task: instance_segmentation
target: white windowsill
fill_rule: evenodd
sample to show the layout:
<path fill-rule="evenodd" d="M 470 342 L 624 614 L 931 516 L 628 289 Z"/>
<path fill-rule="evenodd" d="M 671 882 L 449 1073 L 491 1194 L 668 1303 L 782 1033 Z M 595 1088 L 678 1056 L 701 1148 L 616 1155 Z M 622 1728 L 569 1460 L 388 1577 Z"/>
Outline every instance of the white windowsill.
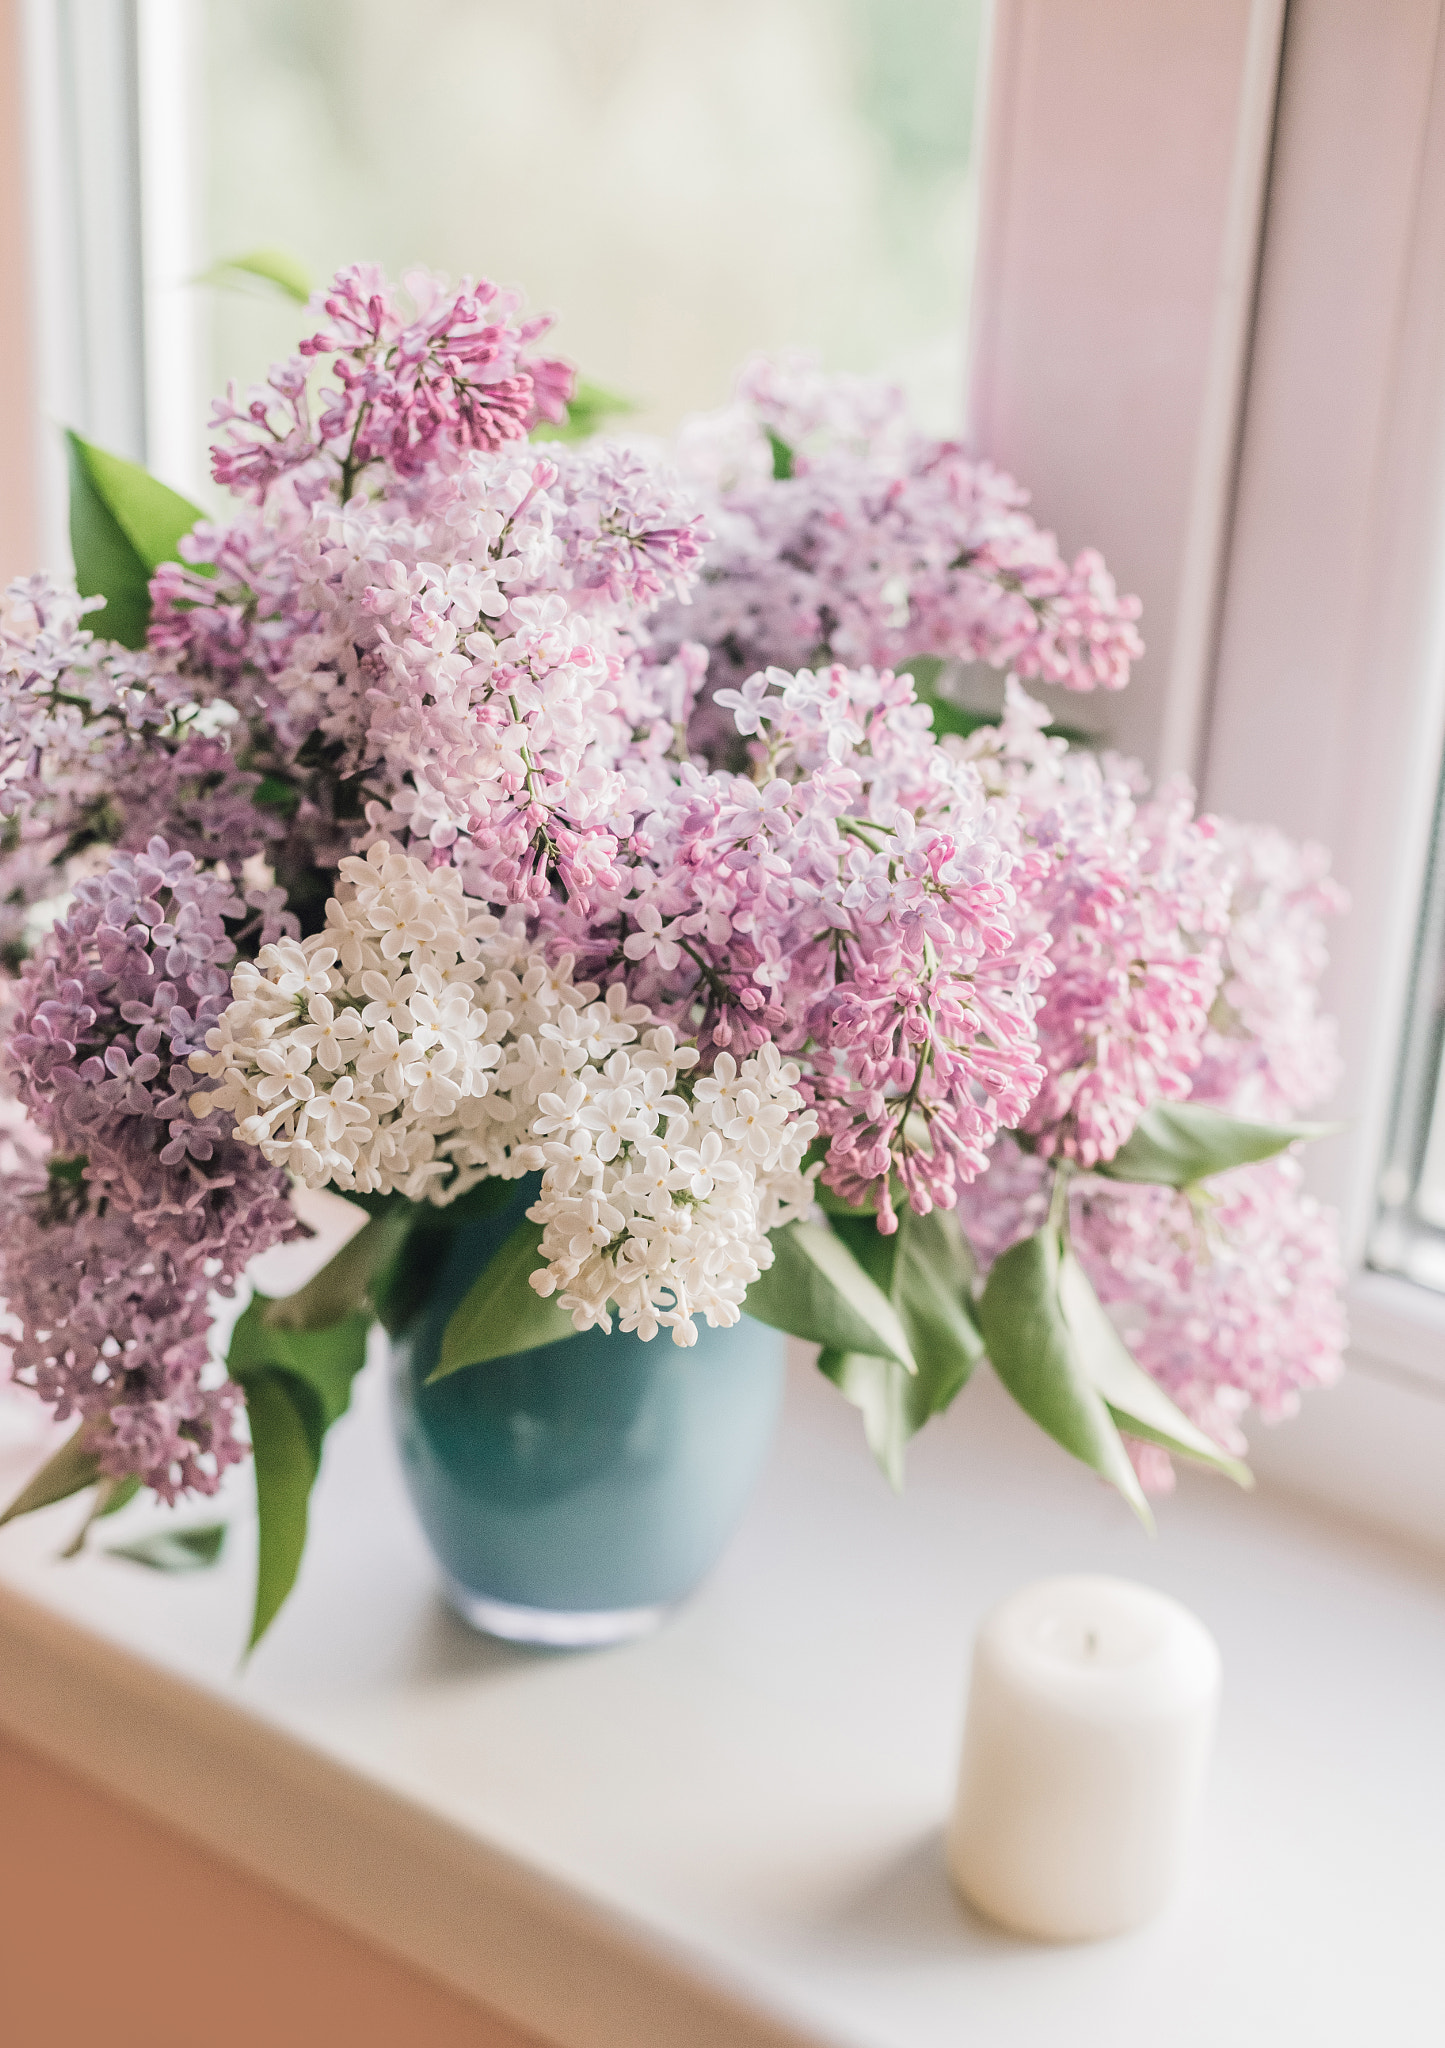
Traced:
<path fill-rule="evenodd" d="M 739 2048 L 788 2042 L 855 2048 L 952 2048 L 957 2044 L 1268 2048 L 1417 2040 L 1439 1998 L 1440 1815 L 1445 1809 L 1445 1592 L 1437 1562 L 1261 1494 L 1188 1475 L 1150 1542 L 1112 1497 L 1031 1433 L 985 1377 L 914 1450 L 907 1497 L 893 1500 L 864 1453 L 852 1413 L 800 1359 L 776 1456 L 735 1545 L 701 1594 L 651 1642 L 577 1657 L 522 1654 L 474 1636 L 443 1609 L 390 1454 L 380 1376 L 373 1368 L 329 1445 L 302 1585 L 248 1672 L 236 1675 L 251 1568 L 244 1477 L 232 1491 L 235 1537 L 217 1572 L 167 1579 L 101 1556 L 54 1563 L 78 1511 L 67 1503 L 0 1532 L 0 1725 L 563 2048 Z M 1224 1718 L 1205 1831 L 1184 1894 L 1158 1923 L 1131 1938 L 1079 1948 L 1037 1948 L 994 1933 L 955 1904 L 941 1868 L 938 1831 L 950 1793 L 970 1636 L 983 1611 L 1019 1582 L 1058 1569 L 1106 1569 L 1157 1583 L 1186 1600 L 1219 1636 L 1227 1674 Z M 0 1451 L 0 1485 L 8 1494 L 23 1460 Z"/>

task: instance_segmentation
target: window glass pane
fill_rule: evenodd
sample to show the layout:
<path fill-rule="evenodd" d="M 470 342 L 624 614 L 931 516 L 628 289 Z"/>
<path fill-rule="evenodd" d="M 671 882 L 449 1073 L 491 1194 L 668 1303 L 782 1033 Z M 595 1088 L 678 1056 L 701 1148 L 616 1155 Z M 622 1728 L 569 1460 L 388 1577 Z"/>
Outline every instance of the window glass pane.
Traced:
<path fill-rule="evenodd" d="M 292 250 L 317 281 L 346 261 L 378 260 L 395 274 L 414 263 L 521 284 L 529 304 L 561 315 L 555 343 L 595 381 L 637 400 L 639 427 L 667 430 L 687 411 L 723 402 L 739 363 L 753 350 L 808 345 L 833 368 L 886 369 L 907 383 L 926 423 L 943 430 L 957 423 L 963 386 L 960 352 L 971 252 L 970 148 L 984 0 L 757 0 L 720 7 L 712 0 L 531 0 L 411 0 L 206 0 L 197 52 L 203 209 L 198 228 L 207 262 L 266 244 Z M 211 293 L 203 322 L 203 384 L 256 380 L 296 339 L 296 309 L 244 295 Z"/>
<path fill-rule="evenodd" d="M 1379 1208 L 1370 1248 L 1370 1262 L 1377 1270 L 1396 1272 L 1434 1289 L 1445 1290 L 1445 835 L 1441 835 L 1445 793 L 1442 787 L 1420 935 L 1391 1139 L 1379 1191 Z"/>

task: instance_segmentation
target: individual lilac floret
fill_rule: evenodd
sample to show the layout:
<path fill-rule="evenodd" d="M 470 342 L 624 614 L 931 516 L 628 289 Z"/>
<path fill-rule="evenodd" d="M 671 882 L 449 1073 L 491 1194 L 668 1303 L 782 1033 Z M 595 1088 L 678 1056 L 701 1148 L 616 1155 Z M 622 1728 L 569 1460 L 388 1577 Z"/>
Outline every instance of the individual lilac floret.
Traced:
<path fill-rule="evenodd" d="M 232 1139 L 224 1116 L 195 1117 L 188 1104 L 195 1083 L 187 1062 L 226 1006 L 236 929 L 249 913 L 229 883 L 155 838 L 142 854 L 117 853 L 104 873 L 78 883 L 73 905 L 22 975 L 7 1048 L 15 1093 L 53 1147 L 47 1166 L 5 1179 L 0 1281 L 13 1325 L 14 1378 L 36 1390 L 62 1420 L 78 1414 L 108 1476 L 138 1475 L 163 1498 L 214 1490 L 223 1468 L 245 1454 L 233 1430 L 241 1399 L 234 1386 L 210 1383 L 208 1293 L 232 1293 L 251 1257 L 297 1231 L 282 1175 Z"/>

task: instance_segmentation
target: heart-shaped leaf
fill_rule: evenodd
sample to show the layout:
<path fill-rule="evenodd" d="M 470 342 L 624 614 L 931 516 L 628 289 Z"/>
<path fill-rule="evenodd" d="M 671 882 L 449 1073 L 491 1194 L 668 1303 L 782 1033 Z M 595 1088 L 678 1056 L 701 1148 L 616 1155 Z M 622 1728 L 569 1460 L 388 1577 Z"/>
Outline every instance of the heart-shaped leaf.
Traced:
<path fill-rule="evenodd" d="M 222 1552 L 227 1531 L 225 1522 L 175 1530 L 163 1529 L 128 1544 L 107 1546 L 106 1554 L 137 1563 L 153 1570 L 170 1573 L 184 1573 L 208 1568 L 217 1562 Z"/>
<path fill-rule="evenodd" d="M 1061 1305 L 1059 1287 L 1063 1251 L 1059 1229 L 1051 1223 L 1001 1254 L 991 1269 L 979 1305 L 979 1322 L 987 1353 L 1001 1382 L 1030 1416 L 1071 1453 L 1115 1486 L 1150 1528 L 1152 1516 L 1109 1409 L 1084 1372 Z"/>
<path fill-rule="evenodd" d="M 133 649 L 144 645 L 150 614 L 149 580 L 161 561 L 178 559 L 178 542 L 202 516 L 201 510 L 130 461 L 98 448 L 67 430 L 70 489 L 70 531 L 78 591 L 85 596 L 100 595 L 107 601 L 94 626 L 101 635 Z"/>
<path fill-rule="evenodd" d="M 524 1218 L 506 1239 L 454 1311 L 444 1333 L 439 1362 L 429 1378 L 430 1383 L 473 1365 L 566 1340 L 577 1334 L 570 1312 L 561 1308 L 558 1296 L 543 1297 L 530 1285 L 530 1275 L 539 1268 L 542 1227 Z"/>
<path fill-rule="evenodd" d="M 837 1231 L 826 1225 L 798 1221 L 773 1232 L 774 1264 L 751 1284 L 744 1305 L 746 1313 L 771 1326 L 842 1352 L 857 1351 L 893 1359 L 911 1375 L 918 1369 L 903 1325 L 890 1299 L 861 1266 Z"/>
<path fill-rule="evenodd" d="M 1247 1466 L 1225 1453 L 1176 1406 L 1161 1386 L 1135 1360 L 1107 1314 L 1085 1272 L 1072 1251 L 1066 1248 L 1060 1261 L 1059 1297 L 1081 1367 L 1090 1383 L 1104 1399 L 1119 1429 L 1225 1474 L 1243 1487 L 1254 1484 Z"/>
<path fill-rule="evenodd" d="M 1325 1137 L 1340 1127 L 1314 1123 L 1266 1124 L 1239 1119 L 1204 1105 L 1183 1102 L 1157 1105 L 1142 1117 L 1128 1140 L 1110 1161 L 1093 1168 L 1097 1173 L 1116 1180 L 1186 1187 L 1210 1176 L 1278 1155 L 1294 1142 Z"/>

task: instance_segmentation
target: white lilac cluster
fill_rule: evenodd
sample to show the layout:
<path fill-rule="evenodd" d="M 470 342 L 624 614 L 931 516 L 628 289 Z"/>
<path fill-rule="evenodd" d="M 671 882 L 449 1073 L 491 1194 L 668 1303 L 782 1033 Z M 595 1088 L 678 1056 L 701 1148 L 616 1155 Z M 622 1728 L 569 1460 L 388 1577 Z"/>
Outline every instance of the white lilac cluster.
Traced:
<path fill-rule="evenodd" d="M 379 841 L 364 858 L 345 858 L 322 932 L 267 945 L 232 976 L 232 1000 L 190 1062 L 212 1085 L 192 1098 L 197 1114 L 230 1113 L 237 1137 L 306 1184 L 447 1203 L 484 1178 L 542 1173 L 540 1198 L 528 1213 L 543 1229 L 538 1291 L 557 1292 L 580 1328 L 609 1323 L 608 1301 L 615 1301 L 624 1327 L 649 1338 L 666 1325 L 680 1344 L 696 1341 L 695 1313 L 716 1325 L 736 1322 L 747 1286 L 772 1259 L 766 1233 L 806 1209 L 811 1198 L 801 1160 L 817 1129 L 797 1087 L 799 1072 L 769 1045 L 741 1066 L 724 1054 L 706 1078 L 690 1075 L 699 1056 L 615 984 L 600 1001 L 595 984 L 572 982 L 570 956 L 550 967 L 529 945 L 519 912 L 500 920 L 463 895 L 458 871 L 426 864 Z"/>
<path fill-rule="evenodd" d="M 241 962 L 232 976 L 232 1000 L 190 1063 L 213 1084 L 192 1099 L 195 1112 L 229 1111 L 237 1136 L 305 1184 L 365 1193 L 401 1192 L 418 1200 L 451 1174 L 437 1138 L 453 1127 L 460 1102 L 487 1094 L 514 1012 L 505 1007 L 517 978 L 499 970 L 518 942 L 487 943 L 498 935 L 497 919 L 465 898 L 455 870 L 431 868 L 380 841 L 365 858 L 347 857 L 321 933 L 262 946 L 255 962 Z"/>
<path fill-rule="evenodd" d="M 535 1127 L 546 1164 L 541 1198 L 527 1214 L 544 1227 L 540 1250 L 546 1267 L 532 1274 L 532 1285 L 544 1296 L 557 1291 L 579 1330 L 599 1324 L 610 1331 L 609 1301 L 616 1304 L 622 1329 L 648 1339 L 667 1326 L 679 1345 L 696 1342 L 696 1313 L 716 1327 L 736 1323 L 747 1288 L 774 1259 L 767 1233 L 808 1211 L 813 1197 L 802 1160 L 817 1130 L 816 1115 L 803 1109 L 799 1069 L 770 1042 L 741 1062 L 719 1053 L 710 1075 L 689 1078 L 698 1055 L 662 1027 L 645 1034 L 640 1045 L 577 1071 L 562 1090 L 541 1095 Z"/>

